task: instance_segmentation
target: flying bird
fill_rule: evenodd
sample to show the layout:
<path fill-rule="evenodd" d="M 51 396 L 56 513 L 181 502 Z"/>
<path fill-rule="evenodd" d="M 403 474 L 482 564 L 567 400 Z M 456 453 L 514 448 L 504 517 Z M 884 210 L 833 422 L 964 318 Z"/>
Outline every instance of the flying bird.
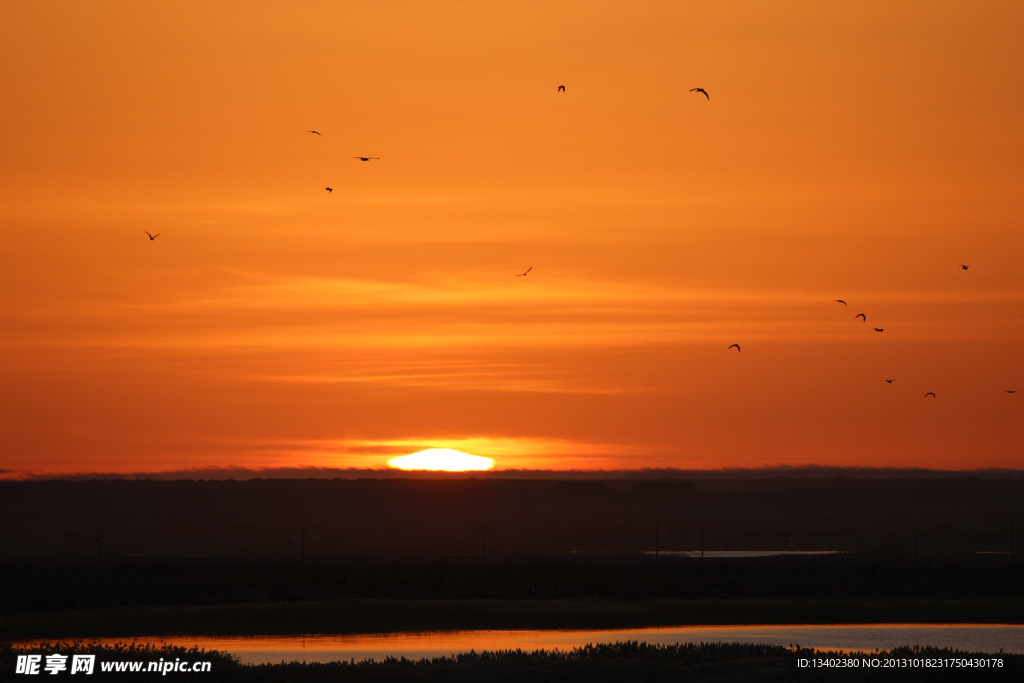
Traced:
<path fill-rule="evenodd" d="M 936 398 L 936 394 L 933 392 L 927 392 L 924 397 L 926 397 L 930 396 L 934 398 Z"/>
<path fill-rule="evenodd" d="M 884 332 L 884 329 L 882 328 L 874 328 L 874 331 L 879 332 Z"/>
<path fill-rule="evenodd" d="M 737 351 L 741 353 L 741 349 L 740 345 L 736 344 L 733 344 L 729 346 L 727 350 L 733 348 L 733 347 L 737 348 Z"/>
<path fill-rule="evenodd" d="M 1014 394 L 1019 392 L 1016 390 L 1007 390 L 1003 393 Z"/>
<path fill-rule="evenodd" d="M 968 270 L 969 269 L 969 265 L 960 265 L 959 267 L 964 270 Z"/>
<path fill-rule="evenodd" d="M 866 321 L 866 315 L 862 313 L 856 315 L 855 318 L 862 318 L 865 323 Z"/>
<path fill-rule="evenodd" d="M 330 193 L 333 192 L 333 188 L 329 187 L 325 187 L 324 189 Z"/>
<path fill-rule="evenodd" d="M 530 266 L 525 272 L 521 274 L 517 274 L 516 276 L 525 276 L 532 270 L 532 266 Z"/>
<path fill-rule="evenodd" d="M 356 157 L 351 157 L 357 159 L 358 159 L 362 161 L 366 161 L 380 159 L 377 157 L 368 157 L 354 156 Z"/>
<path fill-rule="evenodd" d="M 894 379 L 886 379 L 885 382 L 890 384 L 894 382 Z"/>
<path fill-rule="evenodd" d="M 321 135 L 321 133 L 315 130 L 310 130 L 306 132 L 319 135 Z"/>
<path fill-rule="evenodd" d="M 160 236 L 160 232 L 155 235 L 148 233 L 148 231 L 144 231 L 147 236 L 149 237 L 150 241 L 157 239 L 156 238 Z"/>
<path fill-rule="evenodd" d="M 710 98 L 707 92 L 702 88 L 694 88 L 689 91 L 694 92 L 698 92 L 704 94 L 707 99 L 709 100 Z"/>
<path fill-rule="evenodd" d="M 560 92 L 565 92 L 566 90 L 565 86 L 563 85 L 559 85 L 557 91 Z"/>
<path fill-rule="evenodd" d="M 836 300 L 834 301 L 842 304 L 845 306 L 849 305 L 843 300 Z"/>

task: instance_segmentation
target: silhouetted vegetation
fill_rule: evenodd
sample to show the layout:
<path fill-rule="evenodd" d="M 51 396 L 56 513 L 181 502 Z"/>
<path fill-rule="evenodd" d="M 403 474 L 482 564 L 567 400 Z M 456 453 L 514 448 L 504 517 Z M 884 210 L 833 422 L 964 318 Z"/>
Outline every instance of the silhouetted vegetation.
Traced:
<path fill-rule="evenodd" d="M 1024 655 L 967 653 L 948 649 L 907 647 L 872 653 L 871 657 L 920 659 L 951 658 L 1001 658 L 1002 668 L 940 669 L 934 668 L 868 669 L 863 668 L 829 669 L 798 668 L 799 659 L 845 657 L 843 653 L 771 645 L 710 643 L 667 645 L 628 642 L 590 645 L 565 651 L 491 651 L 415 661 L 395 658 L 379 661 L 245 665 L 222 653 L 177 648 L 101 647 L 80 644 L 49 644 L 28 648 L 0 647 L 0 670 L 13 671 L 15 655 L 81 652 L 97 654 L 97 661 L 132 659 L 145 662 L 158 657 L 213 661 L 213 670 L 203 677 L 220 681 L 344 681 L 348 682 L 415 681 L 499 682 L 546 681 L 630 682 L 683 680 L 692 681 L 885 681 L 890 680 L 961 681 L 1019 680 L 1024 673 Z M 196 674 L 139 674 L 130 674 L 133 681 L 163 680 Z"/>

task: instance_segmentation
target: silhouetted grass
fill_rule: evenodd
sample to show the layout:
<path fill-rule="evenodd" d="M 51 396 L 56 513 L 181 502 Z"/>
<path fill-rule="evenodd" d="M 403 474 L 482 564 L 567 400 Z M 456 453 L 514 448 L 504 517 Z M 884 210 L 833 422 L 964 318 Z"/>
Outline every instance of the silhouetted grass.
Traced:
<path fill-rule="evenodd" d="M 468 629 L 591 629 L 686 625 L 885 623 L 1024 623 L 1024 599 L 935 601 L 929 600 L 660 600 L 638 601 L 585 600 L 340 600 L 316 602 L 137 608 L 12 615 L 0 619 L 0 638 L 14 640 L 45 638 L 125 637 L 168 635 L 278 635 L 304 633 L 371 633 Z"/>
<path fill-rule="evenodd" d="M 942 669 L 930 668 L 872 669 L 857 668 L 829 669 L 798 668 L 799 659 L 845 657 L 843 653 L 802 648 L 754 644 L 716 643 L 657 645 L 635 642 L 594 644 L 563 651 L 492 651 L 418 660 L 396 659 L 377 661 L 246 665 L 223 653 L 182 648 L 142 646 L 91 646 L 80 643 L 55 643 L 26 648 L 0 646 L 0 671 L 11 672 L 18 654 L 85 653 L 97 654 L 97 661 L 167 659 L 178 657 L 191 661 L 204 660 L 214 662 L 212 671 L 203 675 L 206 680 L 275 683 L 279 681 L 344 681 L 353 683 L 423 681 L 510 683 L 524 681 L 646 682 L 655 681 L 745 682 L 750 681 L 962 681 L 1019 680 L 1024 673 L 1024 655 L 970 653 L 948 649 L 907 647 L 870 654 L 877 658 L 1001 658 L 1002 668 Z M 140 673 L 130 674 L 133 682 L 196 676 L 190 673 L 161 675 Z"/>

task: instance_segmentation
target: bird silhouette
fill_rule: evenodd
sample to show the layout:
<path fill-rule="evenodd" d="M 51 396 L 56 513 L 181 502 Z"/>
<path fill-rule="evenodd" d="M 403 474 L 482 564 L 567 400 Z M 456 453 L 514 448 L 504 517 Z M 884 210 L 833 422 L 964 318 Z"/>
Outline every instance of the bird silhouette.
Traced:
<path fill-rule="evenodd" d="M 368 157 L 354 156 L 356 157 L 351 157 L 357 159 L 358 159 L 362 161 L 366 161 L 380 159 L 377 157 Z"/>
<path fill-rule="evenodd" d="M 969 269 L 969 265 L 960 265 L 959 267 L 964 270 L 968 270 Z"/>
<path fill-rule="evenodd" d="M 932 396 L 930 397 L 936 398 L 936 394 L 933 392 L 929 392 L 924 395 L 924 397 Z"/>
<path fill-rule="evenodd" d="M 147 236 L 148 236 L 150 241 L 154 240 L 158 237 L 160 236 L 160 232 L 155 235 L 148 233 L 148 231 L 144 231 Z"/>
<path fill-rule="evenodd" d="M 702 88 L 694 88 L 689 91 L 694 92 L 698 92 L 704 94 L 707 99 L 709 100 L 710 98 L 707 92 Z"/>
<path fill-rule="evenodd" d="M 525 276 L 532 270 L 532 266 L 530 266 L 524 273 L 516 275 L 519 276 Z"/>
<path fill-rule="evenodd" d="M 321 135 L 321 133 L 315 130 L 310 130 L 306 132 L 319 135 Z"/>
<path fill-rule="evenodd" d="M 866 321 L 866 315 L 862 313 L 856 315 L 855 318 L 862 318 L 865 323 Z"/>
<path fill-rule="evenodd" d="M 741 352 L 741 348 L 739 344 L 733 344 L 728 347 L 728 349 L 734 348 L 733 347 L 737 348 L 737 352 Z"/>
<path fill-rule="evenodd" d="M 884 332 L 884 329 L 882 328 L 874 328 L 874 331 L 879 332 Z"/>
<path fill-rule="evenodd" d="M 843 300 L 836 300 L 834 301 L 842 304 L 845 306 L 849 305 Z"/>
<path fill-rule="evenodd" d="M 886 379 L 885 382 L 890 384 L 894 382 L 894 379 Z"/>
<path fill-rule="evenodd" d="M 333 188 L 329 187 L 325 187 L 324 189 L 330 193 L 333 192 Z"/>
<path fill-rule="evenodd" d="M 1019 392 L 1016 390 L 1007 390 L 1003 393 L 1014 394 Z"/>
<path fill-rule="evenodd" d="M 557 91 L 560 92 L 565 92 L 566 90 L 565 86 L 563 85 L 559 85 Z"/>

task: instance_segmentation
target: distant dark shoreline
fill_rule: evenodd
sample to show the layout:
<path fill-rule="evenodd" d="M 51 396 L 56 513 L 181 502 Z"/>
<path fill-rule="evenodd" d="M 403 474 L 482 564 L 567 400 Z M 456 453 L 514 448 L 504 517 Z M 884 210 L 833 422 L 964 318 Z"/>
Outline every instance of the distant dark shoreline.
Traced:
<path fill-rule="evenodd" d="M 584 479 L 625 479 L 756 480 L 784 478 L 803 479 L 925 479 L 1024 479 L 1024 469 L 987 468 L 964 470 L 950 470 L 888 467 L 884 468 L 808 465 L 804 466 L 779 466 L 755 468 L 689 469 L 665 468 L 646 468 L 631 470 L 540 470 L 510 469 L 470 472 L 405 471 L 394 469 L 310 467 L 296 468 L 200 468 L 159 472 L 40 473 L 28 471 L 0 470 L 0 481 L 81 480 L 241 480 L 264 479 L 433 479 L 450 480 L 473 479 L 546 479 L 561 480 Z"/>

